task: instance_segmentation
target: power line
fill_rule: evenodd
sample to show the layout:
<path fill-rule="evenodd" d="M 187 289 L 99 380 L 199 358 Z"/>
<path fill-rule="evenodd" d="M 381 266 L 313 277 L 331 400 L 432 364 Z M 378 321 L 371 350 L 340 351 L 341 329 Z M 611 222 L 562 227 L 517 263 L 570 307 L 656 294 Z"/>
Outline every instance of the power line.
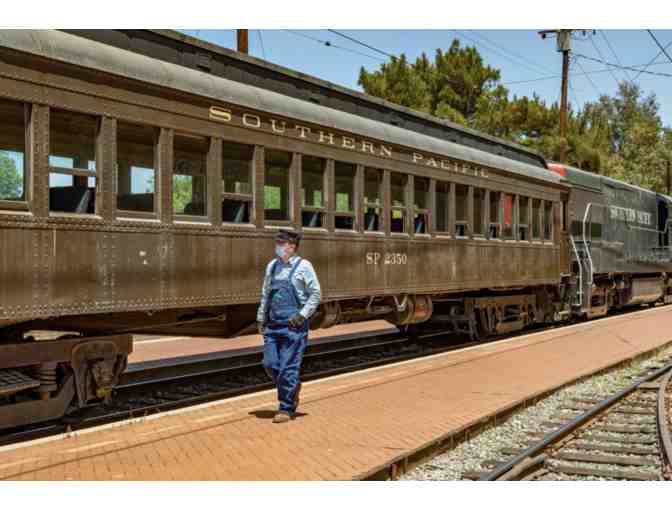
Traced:
<path fill-rule="evenodd" d="M 657 72 L 641 70 L 631 66 L 622 66 L 602 60 L 576 53 L 574 55 L 581 58 L 592 61 L 604 64 L 610 67 L 629 70 L 634 71 L 639 71 L 639 74 L 646 74 L 664 77 L 672 77 L 672 74 Z"/>
<path fill-rule="evenodd" d="M 606 44 L 609 49 L 614 57 L 617 63 L 622 66 L 623 65 L 617 53 L 614 49 L 609 40 L 604 30 L 600 30 L 600 33 Z M 629 81 L 632 81 L 632 78 L 627 70 L 623 70 L 626 77 Z"/>
<path fill-rule="evenodd" d="M 502 51 L 507 53 L 512 56 L 520 60 L 528 63 L 545 72 L 552 72 L 548 68 L 544 67 L 529 59 L 508 49 L 486 37 L 483 33 L 476 32 L 475 30 L 470 30 L 475 36 L 480 38 L 488 42 Z"/>
<path fill-rule="evenodd" d="M 335 30 L 328 29 L 328 31 L 362 46 L 381 54 L 391 58 L 397 58 L 396 56 L 365 43 L 353 37 L 347 35 Z"/>
<path fill-rule="evenodd" d="M 670 42 L 665 48 L 661 48 L 661 52 L 660 50 L 649 63 L 645 66 L 643 70 L 640 70 L 633 80 L 634 81 L 636 81 L 642 73 L 644 73 L 649 66 L 652 65 L 655 60 L 662 54 L 663 54 L 663 51 L 670 47 L 671 44 L 672 46 L 672 42 Z"/>
<path fill-rule="evenodd" d="M 380 62 L 385 62 L 385 60 L 378 57 L 349 48 L 340 46 L 335 44 L 330 41 L 317 38 L 293 30 L 285 29 L 283 30 L 294 35 L 299 36 L 311 40 L 327 47 L 339 49 L 345 51 L 362 56 L 364 56 L 376 60 Z"/>
<path fill-rule="evenodd" d="M 666 48 L 664 48 L 655 36 L 651 30 L 647 29 L 647 31 L 649 34 L 654 40 L 657 45 L 665 56 L 672 62 L 672 57 L 667 53 Z"/>
<path fill-rule="evenodd" d="M 259 28 L 257 31 L 260 43 L 261 48 L 262 50 L 262 54 L 265 61 L 266 59 L 266 55 L 263 41 L 262 32 Z"/>
<path fill-rule="evenodd" d="M 481 46 L 485 49 L 496 54 L 517 65 L 523 65 L 536 74 L 540 74 L 539 70 L 535 69 L 526 62 L 522 61 L 518 61 L 507 55 L 503 53 L 499 49 L 490 47 L 490 44 L 487 44 L 481 41 L 476 40 L 468 35 L 463 33 L 459 30 L 451 30 L 460 36 L 470 41 L 477 46 Z"/>
<path fill-rule="evenodd" d="M 582 72 L 582 74 L 590 83 L 595 90 L 599 98 L 600 94 L 601 95 L 599 90 L 592 79 L 586 72 L 578 58 L 574 58 L 574 61 L 578 66 Z"/>
<path fill-rule="evenodd" d="M 600 50 L 595 42 L 593 36 L 592 38 L 591 36 L 590 41 L 593 47 L 596 51 L 598 55 L 598 57 L 604 61 L 605 59 Z M 609 68 L 609 71 L 612 77 L 615 81 L 618 87 L 619 81 L 611 68 Z"/>

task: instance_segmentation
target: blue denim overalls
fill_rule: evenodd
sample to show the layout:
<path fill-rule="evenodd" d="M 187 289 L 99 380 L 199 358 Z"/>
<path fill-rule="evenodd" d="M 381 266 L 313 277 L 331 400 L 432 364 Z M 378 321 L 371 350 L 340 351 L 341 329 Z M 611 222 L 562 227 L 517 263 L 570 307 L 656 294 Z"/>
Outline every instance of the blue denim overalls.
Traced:
<path fill-rule="evenodd" d="M 300 311 L 301 307 L 297 293 L 292 282 L 292 278 L 302 259 L 299 258 L 291 270 L 287 279 L 277 279 L 276 275 L 281 264 L 276 260 L 271 271 L 270 291 L 267 312 L 266 328 L 264 332 L 264 356 L 263 363 L 264 367 L 277 385 L 279 405 L 279 410 L 291 413 L 295 412 L 294 397 L 300 381 L 300 368 L 307 340 L 309 326 L 307 319 L 299 329 L 289 326 L 289 319 Z"/>

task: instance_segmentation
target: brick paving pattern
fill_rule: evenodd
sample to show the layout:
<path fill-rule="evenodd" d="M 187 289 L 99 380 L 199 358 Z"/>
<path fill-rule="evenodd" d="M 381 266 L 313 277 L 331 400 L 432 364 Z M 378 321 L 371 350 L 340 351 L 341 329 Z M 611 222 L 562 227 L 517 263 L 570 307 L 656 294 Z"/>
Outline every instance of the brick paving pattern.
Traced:
<path fill-rule="evenodd" d="M 278 425 L 270 423 L 276 405 L 274 392 L 269 391 L 170 413 L 164 416 L 110 426 L 28 445 L 0 448 L 0 479 L 39 480 L 307 480 L 355 479 L 452 431 L 458 432 L 488 416 L 577 378 L 672 341 L 672 312 L 663 307 L 499 342 L 304 384 L 300 417 L 289 423 Z"/>

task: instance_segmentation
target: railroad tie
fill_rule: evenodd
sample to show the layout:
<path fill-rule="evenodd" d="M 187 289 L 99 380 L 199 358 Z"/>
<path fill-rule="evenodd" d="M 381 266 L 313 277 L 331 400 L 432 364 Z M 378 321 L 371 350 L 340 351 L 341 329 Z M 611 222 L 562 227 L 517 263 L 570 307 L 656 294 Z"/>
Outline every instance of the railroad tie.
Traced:
<path fill-rule="evenodd" d="M 560 473 L 570 475 L 593 476 L 604 478 L 612 478 L 629 480 L 646 481 L 659 480 L 659 476 L 654 473 L 650 473 L 627 470 L 614 470 L 562 465 L 550 464 L 549 470 L 556 473 Z"/>
<path fill-rule="evenodd" d="M 595 454 L 576 452 L 569 452 L 561 451 L 554 455 L 553 458 L 562 460 L 600 464 L 611 464 L 625 466 L 657 466 L 656 460 L 644 457 L 626 457 L 611 455 Z"/>
<path fill-rule="evenodd" d="M 650 448 L 645 448 L 637 446 L 619 445 L 610 445 L 589 441 L 576 441 L 571 443 L 571 446 L 577 449 L 589 451 L 598 451 L 608 453 L 621 453 L 637 455 L 657 455 L 657 450 Z"/>

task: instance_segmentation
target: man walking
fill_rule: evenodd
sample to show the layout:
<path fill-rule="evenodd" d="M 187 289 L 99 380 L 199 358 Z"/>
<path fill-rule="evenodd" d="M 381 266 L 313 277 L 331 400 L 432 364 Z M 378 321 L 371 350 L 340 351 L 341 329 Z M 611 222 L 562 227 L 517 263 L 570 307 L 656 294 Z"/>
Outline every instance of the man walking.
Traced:
<path fill-rule="evenodd" d="M 308 336 L 308 320 L 320 304 L 321 292 L 319 281 L 311 263 L 296 254 L 301 238 L 300 234 L 281 229 L 276 236 L 275 257 L 267 266 L 262 291 L 261 302 L 256 316 L 260 333 L 264 336 L 264 349 L 263 366 L 276 385 L 278 394 L 279 409 L 273 420 L 275 424 L 289 421 L 297 410 L 301 388 L 300 373 L 302 360 Z"/>

